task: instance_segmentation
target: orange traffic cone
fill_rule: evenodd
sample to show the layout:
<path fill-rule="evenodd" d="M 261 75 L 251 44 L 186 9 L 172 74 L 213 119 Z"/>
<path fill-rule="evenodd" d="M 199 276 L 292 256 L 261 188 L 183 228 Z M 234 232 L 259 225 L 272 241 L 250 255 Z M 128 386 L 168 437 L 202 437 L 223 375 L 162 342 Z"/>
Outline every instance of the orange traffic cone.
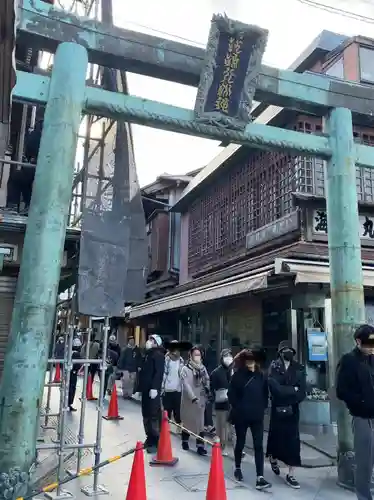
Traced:
<path fill-rule="evenodd" d="M 219 440 L 213 444 L 211 462 L 208 483 L 206 496 L 206 500 L 227 500 L 226 486 L 225 481 L 224 474 L 223 461 L 221 447 Z"/>
<path fill-rule="evenodd" d="M 144 456 L 143 445 L 141 442 L 137 442 L 134 457 L 130 478 L 127 491 L 126 500 L 146 500 L 146 484 L 145 479 Z"/>
<path fill-rule="evenodd" d="M 175 457 L 173 457 L 171 444 L 170 431 L 169 423 L 167 413 L 168 412 L 164 411 L 161 425 L 161 429 L 157 452 L 157 455 L 150 460 L 150 465 L 153 466 L 161 465 L 168 466 L 173 466 L 177 463 L 179 459 Z"/>
<path fill-rule="evenodd" d="M 104 419 L 109 420 L 122 420 L 125 418 L 119 415 L 118 404 L 118 400 L 117 393 L 116 384 L 114 384 L 110 401 L 108 409 L 108 413 L 107 416 L 103 416 Z"/>
<path fill-rule="evenodd" d="M 55 372 L 55 376 L 53 382 L 54 383 L 61 383 L 61 370 L 60 363 L 57 363 L 56 365 Z"/>
<path fill-rule="evenodd" d="M 86 390 L 86 397 L 87 401 L 94 401 L 98 399 L 93 396 L 93 382 L 91 374 L 88 374 Z"/>

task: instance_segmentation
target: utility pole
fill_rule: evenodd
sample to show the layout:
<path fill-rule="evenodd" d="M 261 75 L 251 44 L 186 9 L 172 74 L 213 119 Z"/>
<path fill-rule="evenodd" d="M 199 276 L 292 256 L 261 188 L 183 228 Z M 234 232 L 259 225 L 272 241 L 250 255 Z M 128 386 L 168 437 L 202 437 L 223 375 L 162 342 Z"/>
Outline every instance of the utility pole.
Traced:
<path fill-rule="evenodd" d="M 81 44 L 63 43 L 58 47 L 55 57 L 42 135 L 18 281 L 16 295 L 0 393 L 0 499 L 23 495 L 29 473 L 35 454 L 39 408 L 42 398 L 51 331 L 53 326 L 55 310 L 71 195 L 77 140 L 85 94 L 85 82 L 88 58 L 86 49 Z M 9 492 L 9 479 L 14 491 Z"/>
<path fill-rule="evenodd" d="M 355 148 L 352 125 L 352 112 L 342 107 L 331 110 L 327 123 L 332 153 L 331 159 L 327 162 L 326 175 L 326 196 L 328 231 L 328 241 L 330 265 L 330 282 L 332 313 L 332 323 L 335 357 L 337 362 L 343 354 L 350 351 L 354 344 L 353 335 L 356 328 L 365 321 L 365 311 L 358 208 L 358 202 L 356 184 Z M 350 419 L 347 409 L 341 402 L 337 401 L 338 419 L 338 483 L 345 487 L 354 488 L 353 466 L 354 462 L 353 443 Z"/>

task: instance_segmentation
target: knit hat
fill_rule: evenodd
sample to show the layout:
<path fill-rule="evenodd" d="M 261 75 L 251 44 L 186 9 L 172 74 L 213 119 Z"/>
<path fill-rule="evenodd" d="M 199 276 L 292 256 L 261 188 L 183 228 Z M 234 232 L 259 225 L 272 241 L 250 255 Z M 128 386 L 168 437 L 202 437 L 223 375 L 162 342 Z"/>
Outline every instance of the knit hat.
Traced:
<path fill-rule="evenodd" d="M 296 353 L 296 352 L 294 348 L 292 346 L 288 340 L 284 340 L 279 343 L 278 349 L 278 353 L 280 353 L 285 350 L 291 350 L 295 355 Z"/>

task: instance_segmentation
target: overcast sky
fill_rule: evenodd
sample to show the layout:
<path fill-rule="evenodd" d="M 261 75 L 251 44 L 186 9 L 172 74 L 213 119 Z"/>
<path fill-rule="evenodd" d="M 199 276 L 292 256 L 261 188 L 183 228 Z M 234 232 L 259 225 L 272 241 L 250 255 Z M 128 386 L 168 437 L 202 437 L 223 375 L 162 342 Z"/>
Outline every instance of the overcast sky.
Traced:
<path fill-rule="evenodd" d="M 249 24 L 256 24 L 269 30 L 270 36 L 263 63 L 286 69 L 317 35 L 324 29 L 350 35 L 362 34 L 373 38 L 374 24 L 357 21 L 310 7 L 297 0 L 182 0 L 178 2 L 174 0 L 114 0 L 114 18 L 117 25 L 131 29 L 204 47 L 207 39 L 212 14 L 225 12 L 230 17 Z M 207 164 L 221 150 L 216 142 L 153 129 L 141 126 L 133 126 L 136 160 L 140 185 L 151 183 L 161 173 L 181 174 Z M 197 91 L 193 88 L 129 73 L 129 88 L 131 94 L 166 103 L 192 109 Z M 346 10 L 352 10 L 374 18 L 374 7 L 371 0 L 318 0 L 322 3 L 339 7 Z"/>

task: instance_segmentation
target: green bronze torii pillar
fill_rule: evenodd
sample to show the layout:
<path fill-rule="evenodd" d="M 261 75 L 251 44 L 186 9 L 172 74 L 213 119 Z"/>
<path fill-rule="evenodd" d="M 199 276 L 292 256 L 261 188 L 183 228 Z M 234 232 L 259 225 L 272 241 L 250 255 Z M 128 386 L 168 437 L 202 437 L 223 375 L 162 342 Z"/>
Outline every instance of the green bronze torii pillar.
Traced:
<path fill-rule="evenodd" d="M 330 145 L 332 152 L 331 159 L 327 162 L 326 173 L 326 197 L 328 232 L 328 241 L 330 265 L 330 285 L 332 308 L 332 319 L 335 365 L 341 356 L 352 349 L 354 344 L 353 335 L 355 328 L 365 321 L 365 311 L 358 208 L 356 181 L 355 147 L 352 124 L 352 114 L 350 110 L 343 108 L 336 108 L 331 111 L 326 123 L 330 139 Z M 338 413 L 338 483 L 347 487 L 354 487 L 353 466 L 354 459 L 350 418 L 346 409 L 342 403 L 336 401 Z"/>
<path fill-rule="evenodd" d="M 19 276 L 0 394 L 0 498 L 13 498 L 7 479 L 17 484 L 27 481 L 27 474 L 34 458 L 40 401 L 43 390 L 48 353 L 49 337 L 53 325 L 55 309 L 72 187 L 77 140 L 85 94 L 85 83 L 88 59 L 85 47 L 71 43 L 63 43 L 58 47 L 55 57 L 36 172 Z"/>

